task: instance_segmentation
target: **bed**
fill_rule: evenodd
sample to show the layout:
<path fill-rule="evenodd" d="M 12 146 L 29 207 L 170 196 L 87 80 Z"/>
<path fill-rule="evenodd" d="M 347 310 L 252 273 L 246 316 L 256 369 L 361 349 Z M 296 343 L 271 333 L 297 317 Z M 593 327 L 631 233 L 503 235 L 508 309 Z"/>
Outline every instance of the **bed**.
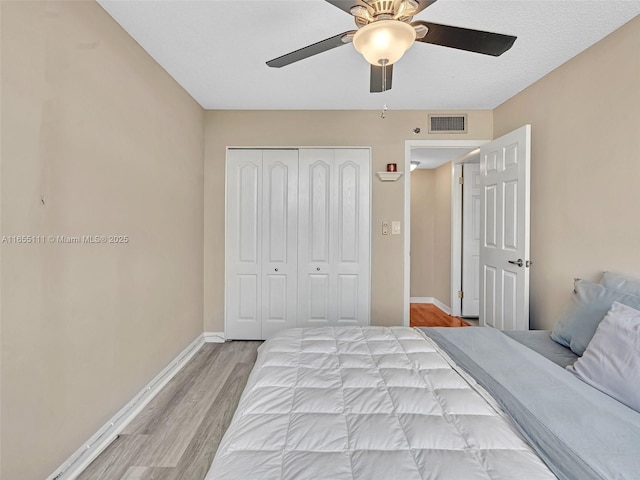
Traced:
<path fill-rule="evenodd" d="M 605 271 L 599 283 L 575 279 L 571 306 L 550 331 L 503 332 L 490 328 L 431 328 L 379 327 L 295 329 L 279 332 L 260 347 L 258 358 L 234 416 L 207 475 L 207 480 L 266 479 L 367 479 L 485 479 L 533 479 L 592 480 L 640 479 L 640 279 Z"/>
<path fill-rule="evenodd" d="M 329 327 L 313 329 L 290 329 L 275 335 L 263 344 L 233 420 L 222 440 L 206 480 L 267 479 L 404 479 L 520 479 L 638 479 L 640 468 L 640 414 L 587 384 L 564 368 L 578 357 L 550 340 L 549 333 L 505 334 L 495 329 L 483 328 Z"/>

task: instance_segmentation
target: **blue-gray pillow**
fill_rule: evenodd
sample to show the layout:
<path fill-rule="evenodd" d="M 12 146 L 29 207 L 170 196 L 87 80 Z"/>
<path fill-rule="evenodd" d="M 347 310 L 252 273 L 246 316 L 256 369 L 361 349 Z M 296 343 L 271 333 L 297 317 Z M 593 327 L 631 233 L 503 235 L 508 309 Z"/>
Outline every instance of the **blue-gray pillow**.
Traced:
<path fill-rule="evenodd" d="M 604 272 L 603 277 L 600 283 L 607 288 L 619 291 L 630 295 L 640 296 L 640 279 L 617 273 L 609 272 Z"/>
<path fill-rule="evenodd" d="M 584 381 L 635 410 L 640 412 L 640 353 L 640 311 L 633 309 L 615 301 L 612 307 L 598 327 L 583 356 L 572 366 L 566 367 Z"/>
<path fill-rule="evenodd" d="M 605 286 L 578 279 L 574 284 L 574 293 L 572 297 L 572 303 L 570 307 L 556 324 L 550 337 L 556 342 L 569 348 L 578 355 L 582 355 L 595 332 L 599 324 L 616 301 L 635 309 L 640 309 L 640 297 L 607 288 Z"/>

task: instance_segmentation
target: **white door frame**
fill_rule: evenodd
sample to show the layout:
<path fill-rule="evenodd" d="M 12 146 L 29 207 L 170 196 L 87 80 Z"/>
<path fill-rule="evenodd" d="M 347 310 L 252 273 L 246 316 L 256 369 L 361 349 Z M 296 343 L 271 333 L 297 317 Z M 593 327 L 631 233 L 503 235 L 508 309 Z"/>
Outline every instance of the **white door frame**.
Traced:
<path fill-rule="evenodd" d="M 224 172 L 225 178 L 224 182 L 225 190 L 224 218 L 225 234 L 225 253 L 224 276 L 225 280 L 229 268 L 227 251 L 228 245 L 226 239 L 226 227 L 228 220 L 228 207 L 229 207 L 227 186 L 229 170 L 227 166 L 229 150 L 279 150 L 328 149 L 338 150 L 343 149 L 367 149 L 369 156 L 369 161 L 372 161 L 373 155 L 371 146 L 362 146 L 358 145 L 348 146 L 315 145 L 297 146 L 287 145 L 283 146 L 273 145 L 257 145 L 253 146 L 241 145 L 228 145 L 225 149 L 225 168 Z M 374 177 L 372 165 L 370 162 L 369 180 L 369 207 L 368 211 L 370 227 L 369 243 L 368 286 L 368 298 L 367 302 L 369 307 L 368 319 L 369 325 L 371 321 L 372 270 L 371 270 L 373 246 L 373 179 Z M 224 289 L 223 316 L 225 332 L 223 336 L 226 336 L 227 315 L 228 311 L 227 301 L 228 289 L 227 282 L 225 281 Z"/>
<path fill-rule="evenodd" d="M 404 325 L 409 327 L 410 323 L 410 232 L 411 205 L 410 176 L 411 149 L 416 148 L 467 148 L 474 149 L 491 140 L 472 140 L 405 140 L 404 191 L 404 222 L 405 226 L 404 249 L 404 286 L 403 290 L 404 296 Z M 460 232 L 461 228 L 460 197 L 456 197 L 457 191 L 457 179 L 460 172 L 456 176 L 456 166 L 460 171 L 460 163 L 467 159 L 469 153 L 454 160 L 451 173 L 452 191 L 452 206 L 451 210 L 452 220 L 452 228 L 451 237 L 452 241 L 451 284 L 451 299 L 452 315 L 460 316 L 460 305 L 458 304 L 456 314 L 454 308 L 456 303 L 453 297 L 457 297 L 458 286 L 454 288 L 454 264 L 457 255 L 457 282 L 459 286 L 461 277 L 460 270 L 461 260 L 460 256 L 461 246 Z M 458 225 L 454 233 L 454 225 L 456 225 L 455 212 L 458 212 Z"/>

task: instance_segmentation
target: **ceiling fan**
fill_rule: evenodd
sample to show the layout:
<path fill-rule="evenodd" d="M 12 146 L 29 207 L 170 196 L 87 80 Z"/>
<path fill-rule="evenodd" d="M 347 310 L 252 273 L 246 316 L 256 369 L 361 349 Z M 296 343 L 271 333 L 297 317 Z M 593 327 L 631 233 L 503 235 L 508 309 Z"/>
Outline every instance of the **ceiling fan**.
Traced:
<path fill-rule="evenodd" d="M 434 3 L 437 0 L 325 0 L 353 16 L 358 29 L 347 31 L 266 62 L 268 66 L 279 68 L 334 48 L 350 43 L 360 52 L 371 65 L 370 80 L 370 92 L 382 92 L 391 89 L 393 66 L 415 42 L 429 43 L 497 57 L 510 49 L 517 37 L 513 36 L 452 26 L 423 21 L 411 21 L 415 15 Z"/>

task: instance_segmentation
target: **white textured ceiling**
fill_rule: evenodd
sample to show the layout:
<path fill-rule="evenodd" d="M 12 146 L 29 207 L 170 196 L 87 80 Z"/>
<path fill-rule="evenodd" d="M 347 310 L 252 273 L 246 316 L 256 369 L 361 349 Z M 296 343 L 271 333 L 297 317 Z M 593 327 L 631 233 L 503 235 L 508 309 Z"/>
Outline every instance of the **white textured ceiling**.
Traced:
<path fill-rule="evenodd" d="M 439 0 L 416 16 L 414 20 L 426 20 L 452 25 L 514 35 L 518 37 L 511 50 L 496 58 L 429 44 L 415 44 L 394 67 L 393 89 L 383 93 L 369 93 L 369 66 L 349 44 L 279 69 L 266 67 L 265 61 L 356 27 L 352 17 L 324 0 L 269 1 L 265 0 L 170 0 L 97 0 L 105 9 L 152 57 L 206 109 L 379 109 L 386 104 L 391 109 L 492 109 L 616 29 L 640 13 L 640 0 Z"/>

